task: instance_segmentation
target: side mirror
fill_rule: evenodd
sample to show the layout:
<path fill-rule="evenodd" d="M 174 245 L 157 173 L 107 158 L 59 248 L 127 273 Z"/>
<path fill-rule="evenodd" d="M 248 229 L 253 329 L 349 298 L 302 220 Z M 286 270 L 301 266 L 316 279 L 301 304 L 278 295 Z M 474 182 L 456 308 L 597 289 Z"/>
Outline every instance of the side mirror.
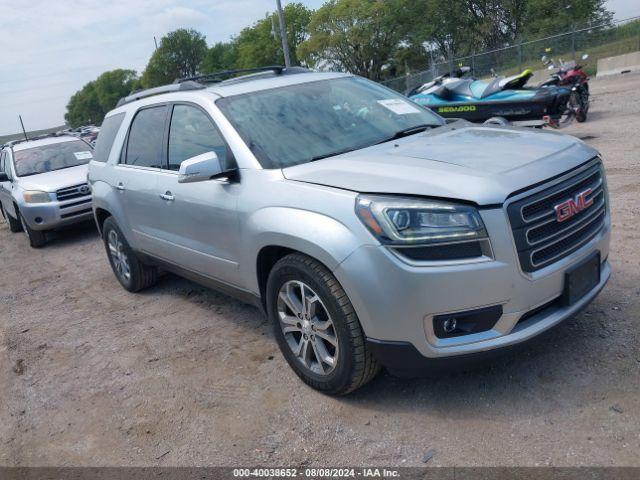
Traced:
<path fill-rule="evenodd" d="M 544 54 L 541 58 L 541 60 L 543 63 L 547 61 L 547 56 L 545 55 Z"/>
<path fill-rule="evenodd" d="M 180 163 L 178 183 L 191 183 L 205 181 L 221 176 L 224 172 L 219 159 L 215 152 L 211 151 L 190 158 Z"/>
<path fill-rule="evenodd" d="M 10 181 L 9 177 L 8 176 L 5 172 L 0 172 L 0 182 L 6 182 Z"/>

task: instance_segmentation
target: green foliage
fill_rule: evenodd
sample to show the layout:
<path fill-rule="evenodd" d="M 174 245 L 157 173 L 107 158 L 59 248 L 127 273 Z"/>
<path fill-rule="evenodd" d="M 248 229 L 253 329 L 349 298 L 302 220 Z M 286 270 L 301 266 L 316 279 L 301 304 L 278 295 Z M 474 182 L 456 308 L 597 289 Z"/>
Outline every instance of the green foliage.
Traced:
<path fill-rule="evenodd" d="M 374 79 L 380 79 L 384 68 L 392 59 L 403 37 L 406 27 L 406 1 L 396 0 L 330 0 L 314 13 L 309 26 L 309 38 L 300 44 L 297 50 L 298 56 L 311 66 L 325 66 L 347 71 Z"/>
<path fill-rule="evenodd" d="M 235 65 L 238 68 L 249 68 L 276 64 L 281 65 L 284 61 L 277 13 L 274 13 L 242 30 L 234 42 L 237 54 Z M 300 62 L 296 54 L 297 46 L 304 41 L 308 33 L 308 26 L 312 16 L 312 11 L 300 3 L 289 3 L 283 9 L 287 31 L 287 36 L 291 57 L 292 64 L 297 66 Z"/>
<path fill-rule="evenodd" d="M 95 80 L 88 83 L 72 96 L 67 106 L 67 111 L 65 115 L 65 122 L 72 127 L 76 127 L 87 124 L 101 124 L 106 113 L 114 108 L 120 98 L 129 94 L 135 87 L 138 81 L 136 71 L 118 69 L 103 73 Z"/>
<path fill-rule="evenodd" d="M 158 49 L 153 53 L 141 78 L 141 84 L 146 88 L 172 83 L 176 79 L 196 75 L 207 52 L 207 47 L 205 36 L 193 29 L 178 29 L 162 37 Z"/>
<path fill-rule="evenodd" d="M 409 42 L 413 45 L 425 44 L 441 61 L 448 58 L 449 52 L 459 57 L 516 44 L 522 40 L 569 31 L 574 27 L 586 26 L 589 22 L 596 24 L 611 21 L 611 14 L 604 6 L 606 0 L 406 0 L 411 13 L 412 22 L 409 26 Z"/>
<path fill-rule="evenodd" d="M 206 53 L 200 69 L 201 73 L 210 73 L 218 71 L 231 69 L 235 68 L 237 57 L 235 42 L 220 42 L 213 45 Z"/>
<path fill-rule="evenodd" d="M 342 70 L 377 80 L 428 69 L 431 63 L 444 61 L 451 56 L 459 57 L 518 44 L 522 40 L 565 32 L 573 28 L 612 22 L 612 14 L 605 8 L 606 0 L 328 0 L 315 12 L 300 3 L 289 3 L 284 9 L 289 46 L 293 64 L 302 64 L 313 68 Z M 219 42 L 208 48 L 203 34 L 191 29 L 179 29 L 164 36 L 139 79 L 132 70 L 116 70 L 105 73 L 73 95 L 68 104 L 65 118 L 71 126 L 101 122 L 106 112 L 114 106 L 118 99 L 133 90 L 171 83 L 177 78 L 236 68 L 247 68 L 284 63 L 277 14 L 272 13 L 241 32 L 229 42 Z M 558 43 L 556 47 L 564 51 L 570 47 Z M 536 45 L 527 45 L 524 53 L 531 49 Z M 623 30 L 607 29 L 610 34 Z M 631 31 L 635 26 L 622 27 Z M 535 51 L 532 55 L 537 58 L 539 53 Z"/>
<path fill-rule="evenodd" d="M 559 32 L 568 31 L 575 27 L 583 27 L 589 24 L 606 24 L 611 22 L 613 14 L 605 8 L 606 0 L 528 0 L 526 14 L 528 21 L 523 33 L 528 36 L 536 37 L 545 36 Z"/>

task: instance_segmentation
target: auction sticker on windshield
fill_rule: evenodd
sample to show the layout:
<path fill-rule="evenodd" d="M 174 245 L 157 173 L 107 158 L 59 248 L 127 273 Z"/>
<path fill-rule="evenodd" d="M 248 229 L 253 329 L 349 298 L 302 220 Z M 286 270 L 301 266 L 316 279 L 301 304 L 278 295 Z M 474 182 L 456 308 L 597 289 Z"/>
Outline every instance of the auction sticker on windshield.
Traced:
<path fill-rule="evenodd" d="M 91 152 L 89 151 L 81 151 L 77 152 L 73 152 L 77 160 L 91 160 L 93 157 Z"/>
<path fill-rule="evenodd" d="M 420 110 L 409 103 L 401 99 L 385 99 L 376 101 L 380 104 L 395 113 L 399 115 L 411 114 L 420 113 Z"/>

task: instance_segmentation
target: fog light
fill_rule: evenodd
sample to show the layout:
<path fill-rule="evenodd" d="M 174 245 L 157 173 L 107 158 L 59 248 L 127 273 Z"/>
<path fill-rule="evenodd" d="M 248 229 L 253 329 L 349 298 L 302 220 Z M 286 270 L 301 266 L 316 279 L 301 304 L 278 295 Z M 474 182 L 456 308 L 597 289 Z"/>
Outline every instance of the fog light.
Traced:
<path fill-rule="evenodd" d="M 43 221 L 44 220 L 40 217 L 37 217 L 34 219 L 37 224 L 41 224 Z"/>
<path fill-rule="evenodd" d="M 502 315 L 503 312 L 502 305 L 441 315 L 437 315 L 433 317 L 433 326 L 434 332 L 437 338 L 449 338 L 487 331 L 493 328 Z"/>
<path fill-rule="evenodd" d="M 445 320 L 443 324 L 443 328 L 446 333 L 450 333 L 454 332 L 457 326 L 457 320 L 454 318 L 449 318 Z"/>

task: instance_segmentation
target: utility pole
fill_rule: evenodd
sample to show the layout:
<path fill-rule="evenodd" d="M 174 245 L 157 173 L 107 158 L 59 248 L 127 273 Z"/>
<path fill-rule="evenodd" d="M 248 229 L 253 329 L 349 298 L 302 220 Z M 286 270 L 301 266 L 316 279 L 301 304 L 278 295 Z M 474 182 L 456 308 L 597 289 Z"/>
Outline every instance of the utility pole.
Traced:
<path fill-rule="evenodd" d="M 279 21 L 283 52 L 284 53 L 285 67 L 288 68 L 291 66 L 290 54 L 288 44 L 286 32 L 286 28 L 284 16 L 281 4 L 281 0 L 276 0 Z"/>
<path fill-rule="evenodd" d="M 19 118 L 21 125 L 24 137 L 25 137 L 25 140 L 28 140 L 28 138 L 24 125 L 21 115 L 19 115 Z"/>
<path fill-rule="evenodd" d="M 158 48 L 158 46 L 156 37 L 154 36 L 155 49 L 156 51 Z"/>

